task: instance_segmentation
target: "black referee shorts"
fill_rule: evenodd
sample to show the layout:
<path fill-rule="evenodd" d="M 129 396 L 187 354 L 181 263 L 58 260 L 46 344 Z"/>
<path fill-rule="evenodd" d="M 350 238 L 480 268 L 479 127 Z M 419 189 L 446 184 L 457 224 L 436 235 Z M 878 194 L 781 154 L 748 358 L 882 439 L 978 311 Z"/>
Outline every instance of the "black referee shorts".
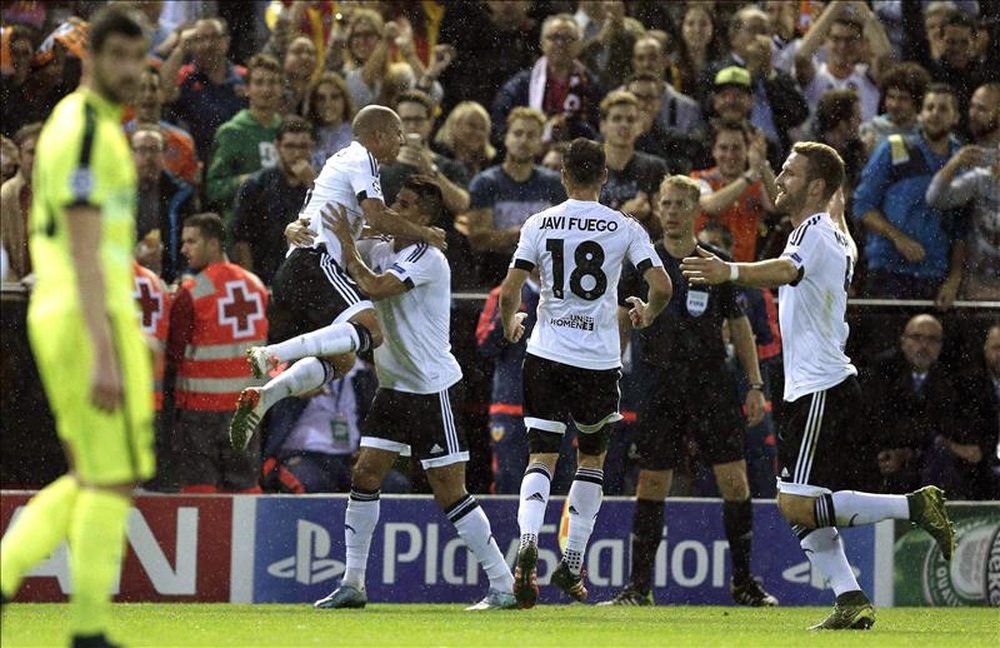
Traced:
<path fill-rule="evenodd" d="M 314 248 L 296 248 L 280 265 L 272 281 L 272 296 L 268 309 L 269 331 L 269 343 L 277 343 L 318 329 L 333 323 L 345 322 L 361 311 L 374 308 L 373 304 L 349 275 L 326 250 L 324 245 Z"/>

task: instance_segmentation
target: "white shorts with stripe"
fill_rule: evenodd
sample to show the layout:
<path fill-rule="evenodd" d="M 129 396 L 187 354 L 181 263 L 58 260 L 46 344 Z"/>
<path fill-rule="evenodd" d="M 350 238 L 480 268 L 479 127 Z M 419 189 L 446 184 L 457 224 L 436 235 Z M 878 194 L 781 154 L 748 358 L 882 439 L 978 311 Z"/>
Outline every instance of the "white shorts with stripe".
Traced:
<path fill-rule="evenodd" d="M 382 388 L 378 389 L 362 429 L 361 445 L 395 452 L 418 459 L 425 469 L 437 468 L 460 462 L 468 462 L 469 454 L 464 430 L 454 414 L 452 388 L 430 394 L 417 394 Z"/>
<path fill-rule="evenodd" d="M 778 454 L 781 467 L 778 482 L 779 493 L 814 497 L 829 492 L 853 488 L 865 467 L 854 440 L 859 431 L 859 417 L 862 394 L 855 377 L 851 376 L 835 386 L 806 395 L 787 405 L 788 415 L 778 441 Z"/>

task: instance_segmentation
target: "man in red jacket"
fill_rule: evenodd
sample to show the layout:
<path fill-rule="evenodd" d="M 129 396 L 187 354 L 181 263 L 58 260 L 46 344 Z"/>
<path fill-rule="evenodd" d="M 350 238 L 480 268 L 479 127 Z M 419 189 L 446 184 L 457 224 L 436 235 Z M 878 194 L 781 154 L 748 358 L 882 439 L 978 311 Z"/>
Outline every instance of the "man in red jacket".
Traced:
<path fill-rule="evenodd" d="M 174 441 L 181 490 L 188 493 L 235 492 L 258 492 L 256 451 L 246 453 L 230 448 L 227 428 L 240 392 L 246 384 L 245 356 L 247 348 L 266 343 L 268 327 L 266 312 L 268 295 L 265 287 L 256 275 L 228 261 L 224 252 L 225 228 L 219 216 L 210 212 L 189 217 L 183 225 L 182 251 L 195 275 L 186 277 L 177 293 L 171 311 L 167 360 L 177 371 L 175 398 L 177 413 Z"/>

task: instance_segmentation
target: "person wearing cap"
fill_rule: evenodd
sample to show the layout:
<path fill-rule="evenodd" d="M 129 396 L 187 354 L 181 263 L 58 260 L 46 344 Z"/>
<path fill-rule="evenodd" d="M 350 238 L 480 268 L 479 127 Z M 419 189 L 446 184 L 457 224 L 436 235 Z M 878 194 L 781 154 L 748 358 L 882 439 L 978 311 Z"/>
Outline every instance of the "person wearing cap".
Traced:
<path fill-rule="evenodd" d="M 734 122 L 745 121 L 750 125 L 754 101 L 754 92 L 751 75 L 744 67 L 730 66 L 719 71 L 715 76 L 711 99 L 711 110 L 713 115 L 725 122 Z M 784 158 L 779 143 L 765 137 L 767 158 L 773 167 L 780 166 Z M 708 157 L 702 161 L 702 168 L 711 164 L 712 158 Z M 751 126 L 756 131 L 761 129 Z"/>
<path fill-rule="evenodd" d="M 714 87 L 714 78 L 720 70 L 733 66 L 744 68 L 750 73 L 753 99 L 750 117 L 750 122 L 765 133 L 767 139 L 780 146 L 780 160 L 784 159 L 792 143 L 789 131 L 807 120 L 809 111 L 806 101 L 796 86 L 794 79 L 786 73 L 771 67 L 771 29 L 766 13 L 753 6 L 747 6 L 734 13 L 729 25 L 729 36 L 732 49 L 728 57 L 706 68 L 701 86 L 704 92 Z"/>

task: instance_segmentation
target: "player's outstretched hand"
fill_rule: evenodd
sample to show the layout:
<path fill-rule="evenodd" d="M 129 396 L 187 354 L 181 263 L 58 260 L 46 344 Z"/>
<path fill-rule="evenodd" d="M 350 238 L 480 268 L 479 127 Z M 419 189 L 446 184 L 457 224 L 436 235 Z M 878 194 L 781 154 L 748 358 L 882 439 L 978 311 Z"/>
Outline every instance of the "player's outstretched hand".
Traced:
<path fill-rule="evenodd" d="M 310 247 L 314 242 L 316 237 L 316 233 L 309 229 L 309 218 L 300 218 L 293 221 L 287 225 L 284 232 L 286 240 L 291 245 L 298 247 Z"/>
<path fill-rule="evenodd" d="M 324 226 L 332 232 L 343 243 L 347 241 L 353 241 L 353 237 L 347 217 L 347 211 L 344 205 L 337 203 L 328 203 L 321 211 L 321 215 Z"/>
<path fill-rule="evenodd" d="M 519 312 L 514 315 L 510 328 L 505 326 L 504 331 L 505 337 L 508 342 L 515 343 L 519 342 L 523 336 L 525 331 L 525 327 L 523 323 L 527 316 L 527 313 L 523 312 Z"/>
<path fill-rule="evenodd" d="M 446 234 L 444 230 L 438 227 L 425 227 L 423 233 L 423 240 L 433 246 L 442 250 L 447 249 Z"/>
<path fill-rule="evenodd" d="M 649 317 L 648 304 L 637 296 L 631 296 L 625 299 L 632 307 L 628 313 L 632 326 L 637 329 L 646 328 L 651 324 L 654 318 Z"/>
<path fill-rule="evenodd" d="M 681 266 L 682 273 L 692 284 L 718 284 L 730 280 L 730 272 L 729 265 L 710 252 L 700 247 L 695 249 L 698 256 L 685 257 L 682 261 Z"/>

